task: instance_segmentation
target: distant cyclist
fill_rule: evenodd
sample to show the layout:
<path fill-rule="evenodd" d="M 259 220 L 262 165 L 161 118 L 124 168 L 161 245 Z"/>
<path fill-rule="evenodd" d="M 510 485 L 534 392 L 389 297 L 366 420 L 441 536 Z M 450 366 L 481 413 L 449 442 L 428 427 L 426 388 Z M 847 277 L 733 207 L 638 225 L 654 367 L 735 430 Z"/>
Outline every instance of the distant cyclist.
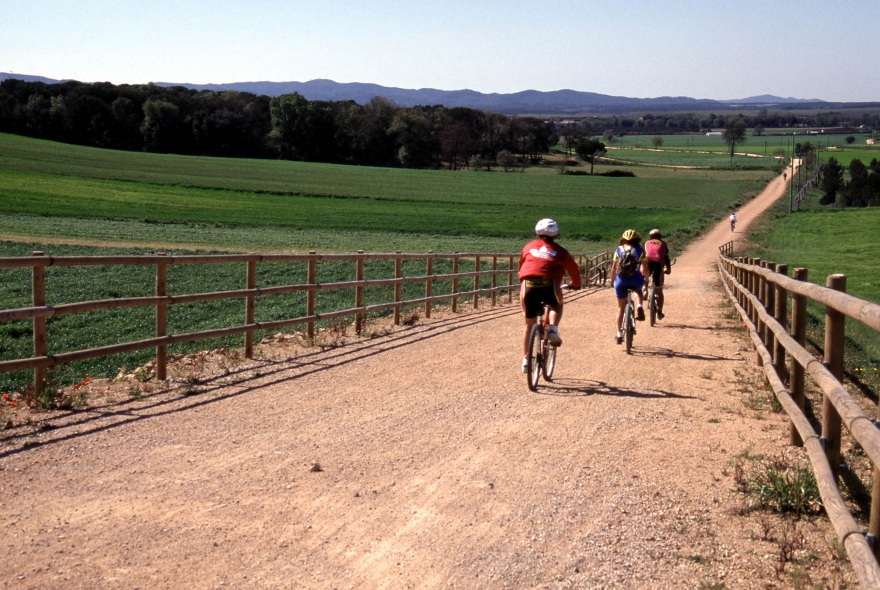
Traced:
<path fill-rule="evenodd" d="M 559 346 L 563 343 L 558 331 L 563 309 L 562 281 L 566 273 L 570 276 L 570 288 L 579 289 L 581 285 L 580 268 L 570 252 L 555 242 L 559 232 L 558 224 L 552 219 L 547 218 L 539 221 L 535 227 L 536 238 L 525 245 L 520 256 L 518 277 L 521 282 L 520 299 L 525 321 L 525 328 L 523 340 L 523 352 L 522 371 L 526 373 L 528 365 L 528 341 L 531 328 L 542 314 L 544 304 L 550 308 L 548 332 L 548 341 L 555 346 Z"/>
<path fill-rule="evenodd" d="M 730 224 L 731 232 L 734 232 L 735 228 L 736 221 L 737 221 L 735 213 L 731 213 L 729 220 L 730 220 Z"/>
<path fill-rule="evenodd" d="M 663 319 L 664 295 L 663 289 L 664 283 L 664 276 L 671 273 L 671 263 L 668 246 L 662 238 L 662 235 L 659 229 L 652 229 L 649 233 L 649 240 L 644 244 L 649 273 L 653 278 L 655 289 L 655 293 L 657 304 L 657 319 Z"/>
<path fill-rule="evenodd" d="M 622 344 L 623 336 L 620 330 L 627 301 L 627 291 L 631 289 L 636 292 L 638 299 L 637 320 L 645 320 L 642 290 L 645 281 L 644 277 L 648 270 L 646 262 L 645 251 L 641 244 L 641 237 L 634 229 L 628 229 L 623 233 L 618 246 L 614 253 L 611 272 L 614 277 L 614 289 L 618 304 L 618 309 L 616 325 L 616 344 Z"/>

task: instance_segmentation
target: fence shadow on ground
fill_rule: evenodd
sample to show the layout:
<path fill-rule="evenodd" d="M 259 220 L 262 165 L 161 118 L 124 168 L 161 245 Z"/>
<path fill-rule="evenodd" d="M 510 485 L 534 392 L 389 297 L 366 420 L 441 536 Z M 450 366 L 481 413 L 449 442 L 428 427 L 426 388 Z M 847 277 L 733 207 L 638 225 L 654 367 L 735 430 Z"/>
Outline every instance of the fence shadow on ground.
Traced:
<path fill-rule="evenodd" d="M 152 392 L 127 399 L 67 412 L 44 419 L 36 418 L 30 429 L 25 431 L 8 433 L 3 442 L 14 446 L 0 451 L 0 457 L 14 455 L 34 448 L 84 437 L 145 420 L 201 407 L 292 380 L 329 370 L 376 355 L 383 354 L 457 330 L 522 313 L 517 302 L 493 308 L 460 312 L 456 315 L 440 319 L 422 319 L 417 323 L 383 336 L 362 339 L 330 348 L 316 349 L 279 359 L 255 359 L 225 373 L 200 380 L 196 384 L 188 382 L 172 382 Z M 601 288 L 586 288 L 569 294 L 566 299 L 572 301 L 597 293 Z M 253 381 L 258 378 L 261 384 L 254 385 Z M 191 392 L 195 385 L 198 391 Z"/>
<path fill-rule="evenodd" d="M 31 431 L 7 434 L 6 443 L 20 441 L 20 447 L 0 451 L 0 458 L 33 448 L 86 436 L 147 419 L 196 408 L 284 382 L 325 371 L 373 356 L 390 352 L 408 345 L 476 324 L 519 313 L 519 307 L 513 305 L 439 320 L 428 320 L 423 324 L 417 324 L 385 336 L 362 340 L 322 350 L 318 349 L 279 360 L 256 359 L 223 375 L 218 375 L 199 381 L 197 393 L 183 393 L 192 389 L 194 383 L 174 382 L 153 392 L 133 398 L 69 412 L 36 422 Z M 260 385 L 247 385 L 256 378 L 261 380 Z"/>

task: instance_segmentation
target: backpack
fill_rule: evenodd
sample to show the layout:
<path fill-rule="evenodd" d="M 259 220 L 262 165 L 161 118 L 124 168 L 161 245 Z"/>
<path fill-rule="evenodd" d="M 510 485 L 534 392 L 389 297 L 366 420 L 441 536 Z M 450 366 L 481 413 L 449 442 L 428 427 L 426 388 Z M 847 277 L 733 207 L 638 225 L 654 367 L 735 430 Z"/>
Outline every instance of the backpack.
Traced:
<path fill-rule="evenodd" d="M 622 278 L 628 278 L 634 276 L 638 268 L 639 259 L 638 255 L 639 253 L 636 248 L 629 246 L 631 247 L 622 247 L 618 249 L 618 254 L 619 258 L 616 270 L 618 276 Z"/>

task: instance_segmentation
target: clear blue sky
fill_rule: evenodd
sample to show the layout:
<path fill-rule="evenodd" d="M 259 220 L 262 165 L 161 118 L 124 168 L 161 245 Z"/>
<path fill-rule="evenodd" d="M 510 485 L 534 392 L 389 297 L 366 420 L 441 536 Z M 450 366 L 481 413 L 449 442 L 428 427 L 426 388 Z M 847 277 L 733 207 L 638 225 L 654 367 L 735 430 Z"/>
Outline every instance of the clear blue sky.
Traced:
<path fill-rule="evenodd" d="M 557 0 L 553 2 L 514 0 L 212 0 L 3 0 L 0 28 L 0 71 L 90 82 L 137 83 L 155 82 L 216 83 L 259 81 L 306 81 L 323 77 L 339 82 L 366 82 L 403 88 L 470 89 L 486 93 L 569 89 L 632 97 L 686 96 L 725 100 L 765 94 L 837 101 L 880 101 L 880 76 L 877 71 L 880 0 L 742 0 L 728 3 L 709 0 Z"/>

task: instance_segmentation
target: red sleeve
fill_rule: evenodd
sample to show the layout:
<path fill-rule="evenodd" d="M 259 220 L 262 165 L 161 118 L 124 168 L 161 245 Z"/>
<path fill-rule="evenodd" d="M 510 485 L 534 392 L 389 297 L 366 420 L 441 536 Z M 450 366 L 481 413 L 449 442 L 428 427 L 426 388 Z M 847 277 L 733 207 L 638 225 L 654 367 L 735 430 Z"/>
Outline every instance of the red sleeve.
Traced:
<path fill-rule="evenodd" d="M 566 250 L 565 255 L 564 266 L 570 278 L 570 283 L 573 288 L 578 289 L 581 287 L 581 275 L 579 266 L 573 256 Z"/>

